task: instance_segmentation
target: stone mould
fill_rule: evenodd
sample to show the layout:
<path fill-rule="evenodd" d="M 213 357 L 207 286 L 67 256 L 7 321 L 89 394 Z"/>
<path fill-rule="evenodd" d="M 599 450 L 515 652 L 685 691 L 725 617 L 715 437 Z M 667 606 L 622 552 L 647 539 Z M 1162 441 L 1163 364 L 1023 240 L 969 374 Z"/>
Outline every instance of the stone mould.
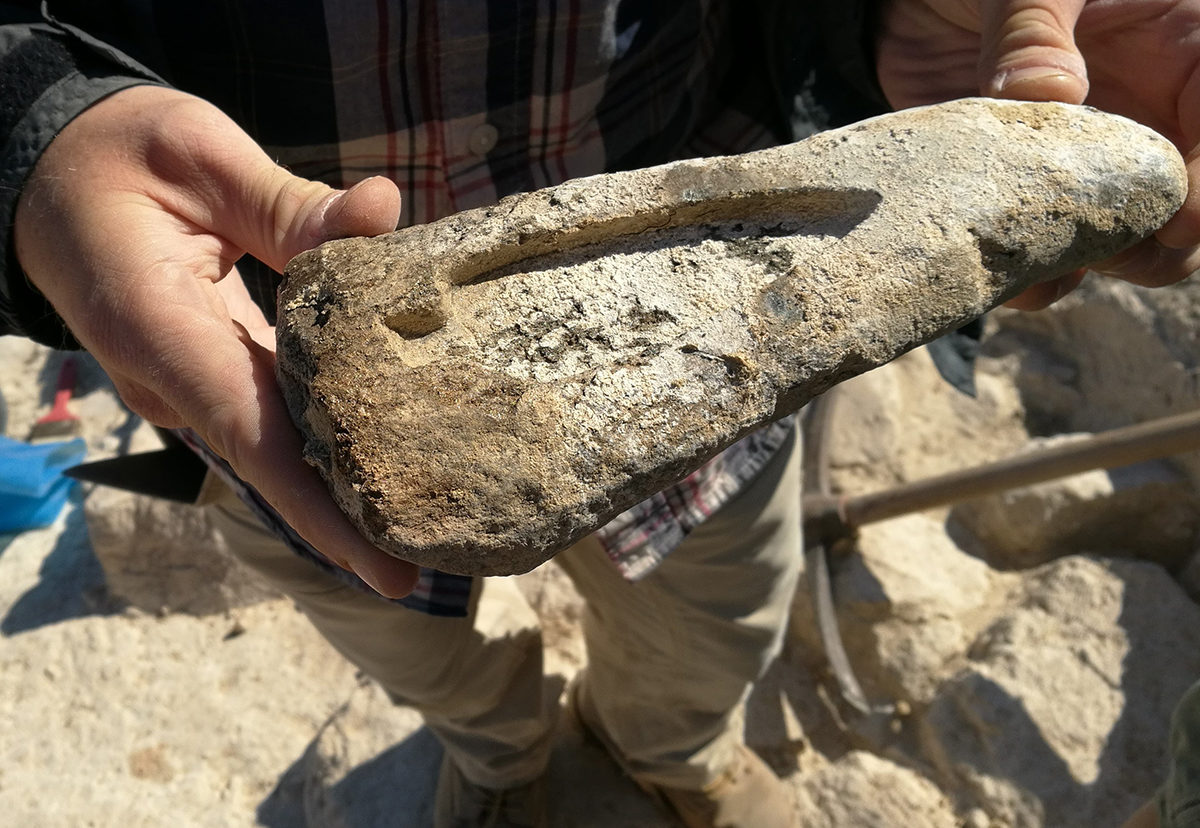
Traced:
<path fill-rule="evenodd" d="M 292 260 L 279 296 L 278 379 L 313 462 L 339 504 L 366 536 L 392 555 L 446 571 L 482 575 L 526 572 L 647 496 L 677 481 L 748 432 L 795 410 L 834 384 L 878 366 L 986 312 L 1028 286 L 1109 256 L 1153 233 L 1178 210 L 1187 191 L 1184 163 L 1168 141 L 1131 121 L 1083 107 L 971 99 L 888 114 L 789 145 L 738 156 L 702 159 L 575 180 L 386 235 L 329 242 Z"/>

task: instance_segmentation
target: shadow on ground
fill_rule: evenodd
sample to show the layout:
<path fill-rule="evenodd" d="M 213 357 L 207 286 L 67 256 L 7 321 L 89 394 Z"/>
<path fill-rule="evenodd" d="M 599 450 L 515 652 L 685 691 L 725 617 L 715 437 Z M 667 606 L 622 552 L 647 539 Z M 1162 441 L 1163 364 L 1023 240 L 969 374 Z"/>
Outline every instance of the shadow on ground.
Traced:
<path fill-rule="evenodd" d="M 319 824 L 309 817 L 319 814 L 339 819 L 335 824 L 357 828 L 385 828 L 397 826 L 427 826 L 432 824 L 432 795 L 442 754 L 440 745 L 428 729 L 422 728 L 397 744 L 348 771 L 339 781 L 327 787 L 322 783 L 329 769 L 322 769 L 312 745 L 283 775 L 276 787 L 256 811 L 259 824 L 268 828 L 291 828 Z"/>
<path fill-rule="evenodd" d="M 340 774 L 315 748 L 317 740 L 291 765 L 256 811 L 258 824 L 270 828 L 425 828 L 432 825 L 434 796 L 442 754 L 441 745 L 428 729 L 422 727 L 390 748 Z M 558 828 L 611 828 L 615 826 L 634 826 L 638 828 L 673 828 L 677 824 L 659 812 L 650 799 L 620 771 L 597 742 L 584 735 L 574 722 L 563 722 L 552 754 L 548 772 L 550 824 Z"/>
<path fill-rule="evenodd" d="M 77 490 L 68 504 L 64 527 L 53 548 L 39 567 L 39 581 L 13 603 L 0 622 L 0 634 L 9 636 L 68 620 L 93 615 L 110 614 L 117 609 L 106 600 L 104 573 L 89 544 L 81 497 Z M 12 542 L 13 536 L 5 536 L 0 542 L 0 553 Z"/>

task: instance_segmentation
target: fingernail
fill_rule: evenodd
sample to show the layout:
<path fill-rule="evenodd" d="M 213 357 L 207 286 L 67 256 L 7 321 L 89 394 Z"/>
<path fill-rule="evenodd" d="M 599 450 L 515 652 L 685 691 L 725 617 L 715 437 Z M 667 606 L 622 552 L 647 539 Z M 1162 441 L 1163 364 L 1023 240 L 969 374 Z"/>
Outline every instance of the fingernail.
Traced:
<path fill-rule="evenodd" d="M 382 176 L 374 175 L 376 176 L 370 176 L 358 182 L 345 191 L 345 195 L 347 196 L 357 191 L 373 180 L 378 178 L 382 178 Z"/>
<path fill-rule="evenodd" d="M 320 212 L 323 220 L 328 221 L 334 219 L 342 208 L 348 196 L 358 188 L 365 182 L 359 182 L 347 190 L 337 191 L 329 195 L 324 203 Z"/>
<path fill-rule="evenodd" d="M 989 90 L 994 96 L 1022 100 L 1060 100 L 1080 104 L 1086 96 L 1087 88 L 1086 83 L 1073 74 L 1062 70 L 1045 67 L 1025 67 L 1017 69 L 1002 71 L 995 76 Z"/>
<path fill-rule="evenodd" d="M 343 207 L 349 196 L 364 186 L 372 178 L 367 178 L 353 185 L 349 188 L 345 190 L 335 191 L 327 196 L 324 202 L 321 206 L 320 212 L 323 219 L 328 220 L 335 218 Z"/>
<path fill-rule="evenodd" d="M 358 182 L 348 189 L 335 194 L 329 203 L 324 218 L 327 226 L 338 228 L 337 233 L 349 235 L 373 235 L 394 230 L 399 221 L 399 211 L 392 215 L 386 211 L 379 197 L 354 200 L 352 196 L 369 185 L 383 181 L 389 181 L 383 176 L 372 176 Z M 395 206 L 399 207 L 398 200 Z"/>

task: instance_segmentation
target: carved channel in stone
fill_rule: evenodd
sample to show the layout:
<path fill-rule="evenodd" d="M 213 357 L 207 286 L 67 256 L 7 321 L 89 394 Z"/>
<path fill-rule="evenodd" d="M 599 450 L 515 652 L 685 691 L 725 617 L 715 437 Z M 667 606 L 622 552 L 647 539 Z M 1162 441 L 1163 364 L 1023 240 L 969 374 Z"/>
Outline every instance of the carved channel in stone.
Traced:
<path fill-rule="evenodd" d="M 644 249 L 668 247 L 678 243 L 668 232 L 688 228 L 708 228 L 717 233 L 721 227 L 746 226 L 737 233 L 758 238 L 806 233 L 843 237 L 875 210 L 882 200 L 881 194 L 873 190 L 800 187 L 774 191 L 704 197 L 698 193 L 684 193 L 692 198 L 658 209 L 529 234 L 491 248 L 486 255 L 452 263 L 439 275 L 451 284 L 461 286 L 472 285 L 510 276 L 558 267 L 569 253 L 575 263 L 601 258 L 632 246 Z M 637 240 L 638 236 L 663 234 L 661 240 Z"/>

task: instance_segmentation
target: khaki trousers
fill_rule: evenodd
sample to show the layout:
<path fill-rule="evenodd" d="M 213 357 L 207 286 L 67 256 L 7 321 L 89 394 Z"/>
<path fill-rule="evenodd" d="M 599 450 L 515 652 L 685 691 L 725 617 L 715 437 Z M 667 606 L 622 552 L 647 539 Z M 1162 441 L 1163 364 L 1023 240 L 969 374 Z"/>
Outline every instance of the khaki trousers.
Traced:
<path fill-rule="evenodd" d="M 741 707 L 752 686 L 779 652 L 801 564 L 799 437 L 794 434 L 753 483 L 702 525 L 652 573 L 636 583 L 627 583 L 594 538 L 587 538 L 556 556 L 586 601 L 584 628 L 588 653 L 587 694 L 607 740 L 619 750 L 618 762 L 644 782 L 696 790 L 717 779 L 742 739 Z M 475 784 L 499 789 L 527 782 L 544 771 L 551 744 L 558 700 L 547 695 L 538 619 L 510 578 L 477 579 L 466 619 L 437 618 L 409 610 L 347 586 L 295 555 L 272 535 L 230 494 L 212 508 L 233 553 L 291 598 L 319 630 L 346 658 L 380 683 L 394 701 L 418 709 L 460 771 Z"/>
<path fill-rule="evenodd" d="M 1184 694 L 1172 715 L 1169 748 L 1170 765 L 1168 778 L 1158 796 L 1160 828 L 1195 828 L 1200 825 L 1200 682 L 1197 682 Z"/>

